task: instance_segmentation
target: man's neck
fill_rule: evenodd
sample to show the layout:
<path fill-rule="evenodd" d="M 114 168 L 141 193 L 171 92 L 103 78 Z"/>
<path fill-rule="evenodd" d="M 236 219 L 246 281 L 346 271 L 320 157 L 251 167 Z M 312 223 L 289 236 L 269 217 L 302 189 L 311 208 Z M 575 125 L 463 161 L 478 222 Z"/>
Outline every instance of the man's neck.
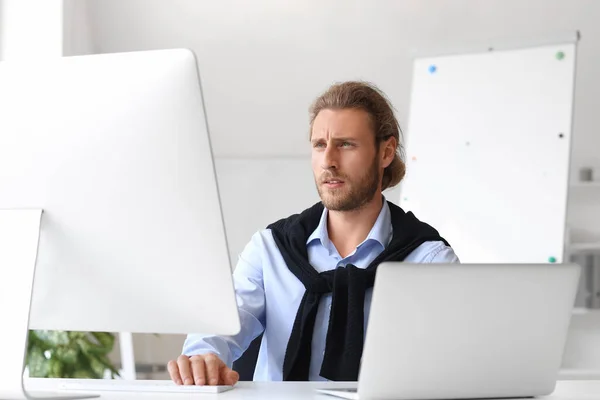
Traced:
<path fill-rule="evenodd" d="M 357 246 L 365 240 L 375 223 L 381 211 L 383 204 L 383 196 L 377 194 L 373 199 L 358 210 L 348 211 L 328 211 L 328 215 L 327 226 L 329 239 L 333 243 L 341 257 L 345 257 L 352 253 Z"/>

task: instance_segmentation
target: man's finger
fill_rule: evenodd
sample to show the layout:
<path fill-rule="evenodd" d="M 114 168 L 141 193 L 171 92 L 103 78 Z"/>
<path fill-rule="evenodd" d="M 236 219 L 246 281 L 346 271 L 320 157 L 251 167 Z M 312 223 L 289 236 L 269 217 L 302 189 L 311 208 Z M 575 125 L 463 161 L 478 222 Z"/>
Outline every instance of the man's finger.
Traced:
<path fill-rule="evenodd" d="M 190 364 L 189 359 L 187 356 L 182 355 L 178 358 L 177 363 L 182 381 L 184 385 L 192 385 L 194 384 L 190 368 Z"/>
<path fill-rule="evenodd" d="M 200 386 L 206 384 L 206 369 L 205 364 L 204 357 L 200 356 L 194 356 L 190 358 L 193 377 L 195 384 Z"/>
<path fill-rule="evenodd" d="M 232 386 L 236 384 L 239 380 L 239 374 L 235 371 L 229 368 L 225 365 L 222 366 L 221 373 L 220 372 L 222 384 L 226 385 L 230 385 Z"/>
<path fill-rule="evenodd" d="M 209 385 L 218 385 L 220 380 L 219 378 L 221 366 L 225 364 L 215 355 L 211 354 L 205 356 L 206 373 L 207 383 Z"/>
<path fill-rule="evenodd" d="M 170 376 L 173 382 L 177 384 L 177 385 L 181 385 L 182 381 L 180 375 L 178 366 L 176 361 L 172 360 L 168 362 L 167 367 Z"/>

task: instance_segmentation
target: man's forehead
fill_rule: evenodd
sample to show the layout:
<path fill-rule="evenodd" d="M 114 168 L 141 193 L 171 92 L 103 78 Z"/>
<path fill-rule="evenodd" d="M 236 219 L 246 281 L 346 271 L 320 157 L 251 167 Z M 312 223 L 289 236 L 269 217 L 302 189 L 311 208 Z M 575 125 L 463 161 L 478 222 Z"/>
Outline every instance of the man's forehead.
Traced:
<path fill-rule="evenodd" d="M 347 138 L 351 138 L 358 139 L 371 136 L 372 134 L 370 125 L 356 122 L 349 121 L 345 123 L 316 123 L 312 125 L 311 135 L 312 139 Z"/>
<path fill-rule="evenodd" d="M 362 133 L 358 130 L 354 129 L 346 130 L 333 130 L 325 128 L 321 129 L 314 129 L 313 127 L 312 139 L 350 139 L 354 138 L 357 139 L 367 136 L 368 132 L 366 134 Z"/>

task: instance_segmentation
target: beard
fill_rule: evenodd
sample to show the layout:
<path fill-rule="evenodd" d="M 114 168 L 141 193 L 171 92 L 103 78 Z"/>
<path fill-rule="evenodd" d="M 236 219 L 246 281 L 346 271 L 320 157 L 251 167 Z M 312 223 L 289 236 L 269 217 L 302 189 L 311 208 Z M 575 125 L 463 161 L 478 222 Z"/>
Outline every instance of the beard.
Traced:
<path fill-rule="evenodd" d="M 318 180 L 315 178 L 318 192 L 324 206 L 328 209 L 334 211 L 353 211 L 361 208 L 373 199 L 378 189 L 381 179 L 376 156 L 373 161 L 370 167 L 365 170 L 364 174 L 356 179 L 351 179 L 347 176 L 330 171 L 325 172 Z M 327 188 L 324 180 L 338 179 L 344 182 L 341 188 Z"/>

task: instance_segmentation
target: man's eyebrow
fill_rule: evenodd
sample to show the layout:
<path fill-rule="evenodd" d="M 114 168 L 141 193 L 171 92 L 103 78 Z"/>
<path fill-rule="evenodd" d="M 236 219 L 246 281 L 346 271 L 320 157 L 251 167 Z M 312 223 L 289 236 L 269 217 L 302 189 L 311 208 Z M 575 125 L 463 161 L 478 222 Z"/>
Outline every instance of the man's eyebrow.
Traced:
<path fill-rule="evenodd" d="M 355 141 L 358 139 L 351 137 L 335 137 L 330 140 L 337 141 Z M 312 137 L 311 142 L 314 141 L 327 140 L 324 138 L 313 138 Z"/>

